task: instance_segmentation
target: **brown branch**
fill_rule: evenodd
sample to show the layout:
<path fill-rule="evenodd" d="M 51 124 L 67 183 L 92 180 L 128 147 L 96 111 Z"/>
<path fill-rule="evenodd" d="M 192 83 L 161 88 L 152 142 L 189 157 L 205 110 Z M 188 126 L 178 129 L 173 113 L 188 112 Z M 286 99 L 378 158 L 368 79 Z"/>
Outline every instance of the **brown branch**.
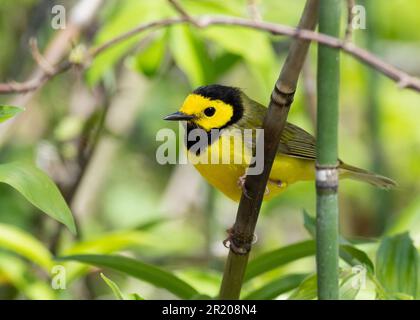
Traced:
<path fill-rule="evenodd" d="M 283 25 L 232 17 L 201 17 L 194 20 L 202 27 L 207 27 L 217 25 L 232 25 L 265 31 L 269 32 L 276 35 L 282 35 L 317 42 L 333 48 L 339 49 L 376 70 L 396 82 L 400 88 L 407 88 L 420 92 L 420 79 L 412 76 L 388 63 L 366 50 L 344 40 L 309 30 L 299 29 Z M 92 59 L 104 51 L 113 46 L 146 30 L 160 28 L 176 24 L 185 23 L 191 23 L 190 19 L 182 18 L 170 18 L 143 24 L 127 32 L 122 34 L 103 44 L 88 51 L 88 57 Z M 67 70 L 71 67 L 72 63 L 68 61 L 64 61 L 55 71 L 52 75 L 48 75 L 44 74 L 41 78 L 37 78 L 21 83 L 0 83 L 0 94 L 17 93 L 23 93 L 35 90 L 57 75 Z"/>
<path fill-rule="evenodd" d="M 94 127 L 89 130 L 85 128 L 76 141 L 77 147 L 77 156 L 70 162 L 78 168 L 71 180 L 67 183 L 58 183 L 59 188 L 64 198 L 73 210 L 74 199 L 79 187 L 91 161 L 93 155 L 96 150 L 99 140 L 104 128 L 104 122 L 108 112 L 109 103 L 109 99 L 106 95 L 103 88 L 99 87 L 97 98 L 99 101 L 95 101 L 95 105 L 103 105 L 103 109 L 101 110 L 100 117 Z M 63 224 L 59 223 L 51 239 L 49 248 L 52 253 L 56 255 L 63 230 Z M 76 240 L 80 240 L 82 236 L 76 214 L 74 216 L 77 228 L 79 231 L 76 236 Z M 87 123 L 96 116 L 96 112 L 93 110 L 88 119 L 85 120 Z"/>
<path fill-rule="evenodd" d="M 309 48 L 310 42 L 297 38 L 292 44 L 289 50 L 287 58 L 272 92 L 270 101 L 263 125 L 264 134 L 262 139 L 256 143 L 264 143 L 264 151 L 263 172 L 259 175 L 247 175 L 245 183 L 246 195 L 242 194 L 238 209 L 235 223 L 232 229 L 231 243 L 220 292 L 220 299 L 239 299 L 241 287 L 253 239 L 256 225 L 271 170 L 277 151 L 282 131 L 285 126 L 288 113 L 294 97 L 298 79 Z M 308 0 L 297 29 L 314 29 L 317 22 L 318 0 Z"/>
<path fill-rule="evenodd" d="M 142 24 L 137 27 L 126 32 L 100 45 L 89 50 L 89 57 L 93 58 L 113 46 L 122 42 L 147 30 L 159 28 L 181 23 L 185 23 L 189 21 L 188 19 L 184 18 L 169 18 Z"/>
<path fill-rule="evenodd" d="M 32 38 L 29 40 L 29 44 L 31 49 L 31 53 L 33 58 L 37 63 L 39 67 L 43 70 L 45 74 L 50 75 L 54 73 L 55 71 L 53 67 L 45 58 L 40 52 L 36 38 Z"/>
<path fill-rule="evenodd" d="M 168 0 L 168 1 L 173 8 L 179 13 L 181 17 L 188 21 L 195 26 L 199 28 L 201 27 L 200 23 L 198 21 L 188 14 L 188 12 L 181 6 L 177 0 Z"/>
<path fill-rule="evenodd" d="M 10 104 L 15 105 L 25 105 L 33 96 L 32 92 L 38 89 L 57 75 L 68 70 L 72 66 L 67 62 L 59 63 L 68 53 L 69 49 L 68 43 L 77 39 L 82 32 L 90 25 L 104 0 L 79 0 L 73 7 L 69 13 L 69 21 L 66 27 L 55 34 L 49 43 L 43 55 L 35 53 L 34 58 L 38 65 L 29 76 L 29 80 L 22 82 L 13 81 L 9 83 L 0 83 L 0 94 L 17 93 L 30 93 L 13 100 Z M 53 72 L 47 72 L 36 56 L 41 57 L 51 67 Z M 2 124 L 2 127 L 9 127 L 14 119 L 12 119 L 7 122 Z M 2 129 L 0 142 L 4 141 L 5 133 Z M 34 54 L 33 46 L 30 44 L 32 48 L 32 54 Z"/>
<path fill-rule="evenodd" d="M 0 94 L 15 93 L 25 93 L 30 92 L 36 90 L 41 87 L 47 82 L 56 76 L 66 71 L 70 68 L 72 64 L 68 62 L 64 62 L 59 68 L 54 68 L 47 74 L 42 66 L 41 68 L 44 72 L 42 76 L 23 82 L 15 82 L 15 81 L 7 83 L 0 83 Z"/>
<path fill-rule="evenodd" d="M 309 59 L 307 59 L 303 67 L 302 72 L 302 78 L 303 90 L 305 101 L 305 106 L 313 127 L 316 128 L 316 111 L 317 107 L 316 86 L 316 78 Z"/>
<path fill-rule="evenodd" d="M 46 76 L 44 70 L 37 65 L 33 69 L 27 77 L 28 81 L 21 83 L 12 83 L 0 84 L 0 94 L 17 93 L 26 93 L 15 96 L 7 103 L 11 105 L 24 106 L 28 104 L 35 95 L 39 88 L 57 75 L 69 69 L 68 62 L 59 62 L 65 61 L 70 49 L 69 43 L 76 41 L 79 37 L 92 23 L 104 0 L 78 0 L 70 10 L 68 22 L 65 29 L 63 29 L 54 34 L 52 38 L 46 46 L 43 56 L 48 63 L 52 66 L 56 66 L 57 74 L 50 76 Z M 21 117 L 16 117 L 11 119 L 6 122 L 0 124 L 0 145 L 3 145 L 10 137 L 12 130 L 21 119 L 27 117 L 24 115 Z M 61 68 L 64 70 L 57 70 Z"/>

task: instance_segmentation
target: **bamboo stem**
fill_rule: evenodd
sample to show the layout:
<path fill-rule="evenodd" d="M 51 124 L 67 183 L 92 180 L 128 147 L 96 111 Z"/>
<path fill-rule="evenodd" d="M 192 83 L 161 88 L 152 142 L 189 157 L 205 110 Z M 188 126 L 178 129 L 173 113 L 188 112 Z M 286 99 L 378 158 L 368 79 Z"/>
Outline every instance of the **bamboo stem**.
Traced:
<path fill-rule="evenodd" d="M 292 28 L 288 26 L 266 22 L 233 17 L 220 17 L 202 16 L 193 19 L 195 23 L 185 17 L 175 18 L 167 18 L 150 22 L 144 23 L 109 40 L 96 47 L 91 48 L 87 50 L 87 56 L 79 62 L 65 60 L 56 66 L 55 71 L 51 75 L 44 74 L 40 77 L 35 79 L 30 79 L 23 82 L 18 82 L 14 81 L 6 83 L 0 83 L 0 94 L 21 93 L 27 93 L 39 89 L 46 83 L 56 76 L 69 70 L 75 65 L 79 66 L 88 67 L 92 59 L 96 58 L 100 54 L 118 44 L 143 32 L 178 24 L 187 23 L 198 25 L 202 28 L 219 25 L 237 26 L 269 32 L 275 35 L 284 35 L 289 37 L 296 38 L 318 42 L 344 52 L 361 62 L 369 66 L 395 82 L 396 82 L 400 89 L 405 88 L 420 92 L 420 79 L 405 72 L 384 61 L 380 58 L 366 50 L 344 40 L 327 35 L 308 30 Z M 50 64 L 52 63 L 47 59 Z"/>
<path fill-rule="evenodd" d="M 240 293 L 255 229 L 261 205 L 265 192 L 268 179 L 277 150 L 281 134 L 286 122 L 287 115 L 295 93 L 298 78 L 308 51 L 310 42 L 302 39 L 294 39 L 282 70 L 273 90 L 268 110 L 263 123 L 264 135 L 264 168 L 262 174 L 246 176 L 245 186 L 248 196 L 242 195 L 233 229 L 232 243 L 227 260 L 220 292 L 219 299 L 239 299 Z M 318 0 L 308 0 L 299 23 L 299 29 L 314 30 L 317 20 Z"/>
<path fill-rule="evenodd" d="M 338 256 L 339 250 L 338 239 L 338 123 L 339 87 L 339 52 L 323 45 L 318 46 L 318 73 L 317 77 L 318 97 L 317 128 L 317 159 L 316 178 L 317 200 L 317 251 L 316 258 L 317 262 L 318 298 L 324 300 L 339 299 L 338 282 Z M 338 37 L 340 28 L 341 0 L 321 0 L 319 10 L 319 32 Z"/>

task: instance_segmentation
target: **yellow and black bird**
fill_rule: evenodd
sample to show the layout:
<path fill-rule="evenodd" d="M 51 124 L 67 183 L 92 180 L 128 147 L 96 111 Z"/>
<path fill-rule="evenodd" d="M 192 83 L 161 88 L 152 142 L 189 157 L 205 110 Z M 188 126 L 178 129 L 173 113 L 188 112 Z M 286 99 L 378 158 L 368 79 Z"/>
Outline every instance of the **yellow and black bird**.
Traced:
<path fill-rule="evenodd" d="M 218 135 L 209 141 L 206 153 L 193 151 L 193 143 L 187 142 L 188 156 L 202 176 L 212 185 L 234 201 L 240 201 L 244 179 L 249 162 L 244 161 L 240 163 L 232 162 L 215 164 L 209 161 L 204 161 L 203 157 L 210 158 L 212 153 L 221 157 L 223 153 L 224 140 L 229 138 L 227 151 L 232 160 L 237 154 L 241 158 L 252 153 L 252 145 L 241 148 L 235 147 L 232 138 L 232 132 L 240 132 L 246 129 L 258 129 L 262 127 L 263 120 L 267 109 L 244 94 L 240 89 L 232 87 L 219 85 L 201 86 L 188 95 L 179 111 L 165 117 L 164 120 L 187 121 L 187 134 L 195 129 L 202 129 L 210 137 L 213 128 L 220 130 Z M 271 171 L 264 200 L 268 200 L 286 189 L 290 184 L 300 181 L 315 180 L 316 140 L 312 135 L 297 126 L 287 122 L 282 134 L 276 157 Z M 397 185 L 394 181 L 386 177 L 348 165 L 340 160 L 339 169 L 340 178 L 349 178 L 365 182 L 384 189 L 388 189 Z"/>

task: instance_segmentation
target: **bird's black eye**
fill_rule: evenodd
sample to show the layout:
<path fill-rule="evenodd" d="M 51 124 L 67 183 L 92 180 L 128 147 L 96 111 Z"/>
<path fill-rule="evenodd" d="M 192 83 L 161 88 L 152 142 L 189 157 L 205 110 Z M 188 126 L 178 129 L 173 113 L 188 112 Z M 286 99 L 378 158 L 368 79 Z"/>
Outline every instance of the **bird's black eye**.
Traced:
<path fill-rule="evenodd" d="M 216 111 L 214 107 L 209 107 L 204 110 L 204 114 L 209 117 L 213 116 L 214 115 Z"/>

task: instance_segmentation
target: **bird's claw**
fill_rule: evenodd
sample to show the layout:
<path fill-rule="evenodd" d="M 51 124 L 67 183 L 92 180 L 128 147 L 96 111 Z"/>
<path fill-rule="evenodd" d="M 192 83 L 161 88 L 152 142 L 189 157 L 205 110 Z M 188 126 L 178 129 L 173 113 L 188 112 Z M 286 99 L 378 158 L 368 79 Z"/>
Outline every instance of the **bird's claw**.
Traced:
<path fill-rule="evenodd" d="M 252 199 L 252 198 L 249 194 L 246 188 L 245 182 L 246 180 L 246 174 L 244 175 L 239 177 L 237 182 L 239 189 L 240 187 L 242 191 L 246 198 L 247 197 L 248 199 Z"/>
<path fill-rule="evenodd" d="M 245 247 L 241 247 L 237 246 L 233 240 L 234 236 L 234 229 L 233 227 L 226 230 L 226 231 L 228 235 L 226 239 L 223 242 L 224 247 L 230 249 L 236 253 L 242 255 L 248 253 L 250 249 L 251 245 L 255 244 L 257 242 L 258 238 L 256 234 L 253 235 L 253 238 L 251 244 L 250 244 L 248 249 Z"/>
<path fill-rule="evenodd" d="M 246 180 L 246 174 L 244 175 L 239 177 L 237 183 L 239 188 L 240 187 L 241 188 L 243 193 L 248 199 L 252 199 L 252 198 L 249 194 L 246 188 L 245 182 Z M 282 188 L 286 185 L 280 180 L 273 180 L 269 179 L 268 182 L 275 184 L 277 187 Z M 265 195 L 269 195 L 270 193 L 270 191 L 268 185 L 267 185 L 265 189 Z"/>

